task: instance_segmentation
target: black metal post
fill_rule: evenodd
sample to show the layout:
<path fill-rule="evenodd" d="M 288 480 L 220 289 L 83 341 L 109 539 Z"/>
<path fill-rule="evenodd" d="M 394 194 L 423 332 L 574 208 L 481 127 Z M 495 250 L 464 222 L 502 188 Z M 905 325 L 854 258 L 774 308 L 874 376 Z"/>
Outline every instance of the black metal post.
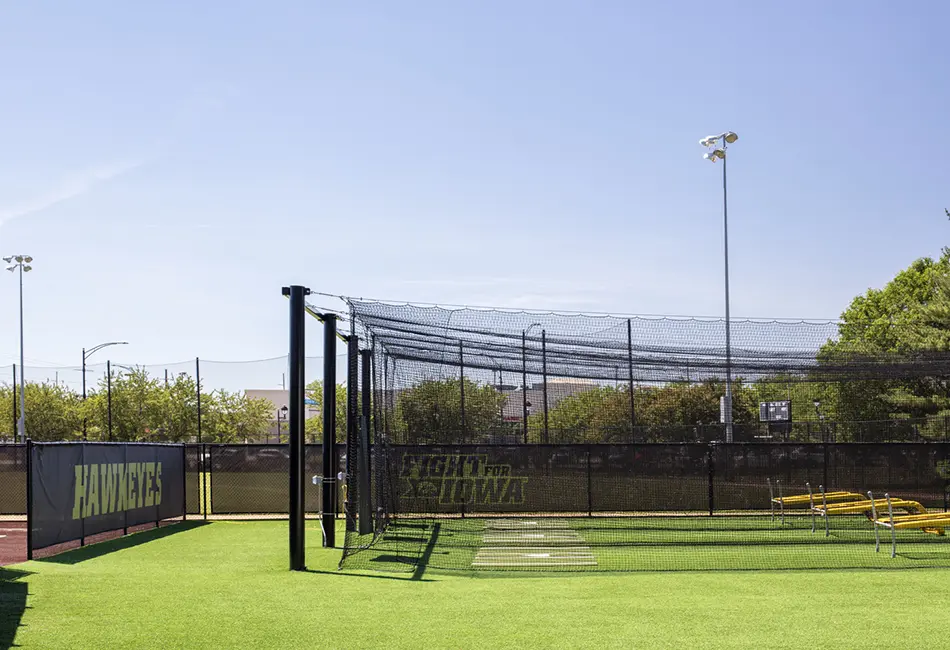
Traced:
<path fill-rule="evenodd" d="M 461 432 L 461 438 L 463 445 L 466 441 L 466 424 L 465 401 L 464 370 L 465 370 L 464 361 L 463 343 L 460 339 L 459 344 L 460 381 L 460 398 Z"/>
<path fill-rule="evenodd" d="M 346 497 L 343 505 L 347 531 L 356 531 L 356 516 L 357 512 L 354 497 L 357 493 L 356 471 L 359 453 L 358 446 L 358 439 L 360 412 L 359 407 L 359 340 L 351 328 L 351 333 L 347 340 L 347 365 L 346 452 L 345 472 L 346 480 Z M 350 322 L 355 324 L 355 319 Z"/>
<path fill-rule="evenodd" d="M 26 442 L 26 465 L 27 483 L 26 487 L 27 509 L 27 559 L 32 561 L 33 557 L 32 534 L 33 527 L 32 466 L 32 461 L 33 445 L 32 440 L 28 438 Z"/>
<path fill-rule="evenodd" d="M 710 444 L 707 450 L 708 480 L 708 508 L 710 517 L 714 514 L 714 475 L 715 471 L 714 462 L 714 446 Z"/>
<path fill-rule="evenodd" d="M 128 535 L 128 507 L 123 512 L 123 535 Z M 125 467 L 128 467 L 128 444 L 122 445 L 123 451 L 123 463 Z M 84 454 L 83 456 L 83 465 L 84 463 Z"/>
<path fill-rule="evenodd" d="M 199 444 L 201 456 L 201 465 L 202 470 L 201 483 L 201 506 L 203 514 L 203 519 L 206 521 L 208 517 L 210 506 L 207 484 L 208 484 L 207 478 L 209 473 L 213 470 L 213 463 L 211 462 L 210 453 L 205 444 Z"/>
<path fill-rule="evenodd" d="M 592 518 L 592 477 L 591 454 L 591 449 L 590 445 L 586 445 L 587 463 L 587 492 L 588 516 Z"/>
<path fill-rule="evenodd" d="M 13 405 L 12 409 L 13 417 L 13 422 L 12 437 L 15 441 L 17 433 L 18 414 L 17 405 L 17 380 L 16 365 L 14 362 L 13 367 Z"/>
<path fill-rule="evenodd" d="M 829 466 L 829 445 L 827 440 L 823 440 L 823 481 L 822 485 L 827 486 L 829 485 L 829 478 L 828 474 Z"/>
<path fill-rule="evenodd" d="M 85 537 L 84 522 L 87 510 L 89 509 L 87 500 L 88 496 L 84 496 L 82 499 L 83 508 L 80 512 L 80 545 L 84 547 L 85 541 Z M 83 468 L 84 473 L 86 471 L 85 460 L 85 443 L 80 443 L 80 449 L 81 453 L 80 460 L 80 464 Z M 89 495 L 88 487 L 85 495 Z M 123 534 L 127 534 L 127 530 L 123 530 Z"/>
<path fill-rule="evenodd" d="M 335 530 L 336 508 L 334 488 L 336 478 L 334 472 L 335 459 L 336 395 L 336 354 L 337 314 L 328 313 L 323 316 L 324 326 L 324 350 L 323 445 L 322 523 L 324 536 L 324 547 L 331 548 L 335 546 Z"/>
<path fill-rule="evenodd" d="M 200 445 L 202 441 L 201 420 L 201 391 L 200 368 L 200 361 L 198 357 L 196 357 L 196 383 L 197 405 L 197 441 Z"/>
<path fill-rule="evenodd" d="M 634 385 L 633 358 L 632 351 L 632 326 L 631 319 L 627 319 L 628 351 L 628 374 L 630 402 L 631 434 L 631 442 L 635 442 L 636 413 L 634 399 L 635 392 Z"/>
<path fill-rule="evenodd" d="M 546 330 L 542 330 L 542 372 L 543 394 L 544 437 L 544 443 L 550 443 L 549 432 L 549 420 L 548 397 L 547 377 L 546 342 Z"/>
<path fill-rule="evenodd" d="M 182 487 L 183 509 L 182 521 L 187 520 L 187 509 L 188 505 L 187 496 L 187 453 L 186 446 L 182 443 Z"/>
<path fill-rule="evenodd" d="M 523 389 L 522 393 L 523 409 L 523 430 L 524 444 L 528 444 L 528 410 L 527 387 L 527 370 L 526 347 L 526 331 L 522 331 L 522 371 Z"/>
<path fill-rule="evenodd" d="M 362 413 L 359 436 L 358 470 L 359 474 L 358 500 L 359 504 L 358 509 L 359 535 L 365 535 L 373 533 L 373 523 L 371 493 L 370 438 L 371 396 L 371 374 L 372 352 L 364 349 L 361 353 L 361 409 Z"/>
<path fill-rule="evenodd" d="M 108 431 L 108 438 L 111 442 L 113 438 L 112 421 L 112 406 L 111 383 L 111 361 L 107 359 L 107 409 Z"/>
<path fill-rule="evenodd" d="M 310 293 L 309 289 L 298 285 L 283 288 L 283 294 L 290 297 L 290 312 L 289 371 L 290 377 L 289 400 L 289 419 L 290 423 L 289 440 L 290 469 L 289 474 L 289 520 L 290 570 L 305 571 L 305 438 L 305 329 L 306 307 L 305 296 Z"/>
<path fill-rule="evenodd" d="M 84 347 L 82 350 L 82 398 L 83 404 L 82 435 L 83 441 L 87 440 L 87 421 L 85 409 L 85 405 L 87 397 L 86 380 L 86 352 Z"/>

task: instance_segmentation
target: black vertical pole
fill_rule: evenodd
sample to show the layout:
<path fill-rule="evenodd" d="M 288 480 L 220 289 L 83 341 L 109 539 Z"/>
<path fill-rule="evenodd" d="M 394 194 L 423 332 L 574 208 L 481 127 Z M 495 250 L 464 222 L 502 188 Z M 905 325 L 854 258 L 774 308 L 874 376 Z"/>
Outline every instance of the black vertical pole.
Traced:
<path fill-rule="evenodd" d="M 634 387 L 633 359 L 632 350 L 632 326 L 631 319 L 627 319 L 628 357 L 628 374 L 630 402 L 631 436 L 631 442 L 635 442 L 636 420 L 636 414 L 634 400 L 634 396 L 635 392 Z"/>
<path fill-rule="evenodd" d="M 83 403 L 82 405 L 83 409 L 82 428 L 82 439 L 87 441 L 87 421 L 85 409 L 85 405 L 87 396 L 86 385 L 86 370 L 85 366 L 86 356 L 85 347 L 82 350 L 82 399 Z"/>
<path fill-rule="evenodd" d="M 196 356 L 196 385 L 197 407 L 197 441 L 200 445 L 202 441 L 201 418 L 201 391 L 200 368 L 200 359 Z"/>
<path fill-rule="evenodd" d="M 546 344 L 546 330 L 542 330 L 542 372 L 543 394 L 544 435 L 544 443 L 550 442 L 549 437 L 549 423 L 547 375 Z"/>
<path fill-rule="evenodd" d="M 586 445 L 587 465 L 587 492 L 588 516 L 592 518 L 592 478 L 591 455 L 591 449 L 590 445 Z"/>
<path fill-rule="evenodd" d="M 187 453 L 186 446 L 182 443 L 182 487 L 183 509 L 182 521 L 187 520 L 187 508 L 188 504 L 187 497 Z"/>
<path fill-rule="evenodd" d="M 335 532 L 336 506 L 334 496 L 335 477 L 334 472 L 335 459 L 336 371 L 336 353 L 337 315 L 330 313 L 323 315 L 324 329 L 323 432 L 323 446 L 322 523 L 324 535 L 324 546 L 330 548 L 335 547 Z"/>
<path fill-rule="evenodd" d="M 202 491 L 201 506 L 204 520 L 207 521 L 210 505 L 208 491 L 208 475 L 212 470 L 213 464 L 206 445 L 202 443 L 199 445 L 201 456 L 201 465 L 202 470 L 201 479 L 201 493 Z"/>
<path fill-rule="evenodd" d="M 298 285 L 283 288 L 283 294 L 290 297 L 289 368 L 290 379 L 289 398 L 289 454 L 290 458 L 289 485 L 289 525 L 290 569 L 300 571 L 305 570 L 305 443 L 304 439 L 305 411 L 305 335 L 306 301 L 305 296 L 309 294 L 309 289 Z"/>
<path fill-rule="evenodd" d="M 829 445 L 827 439 L 823 443 L 823 481 L 822 485 L 827 486 L 829 485 L 829 479 L 828 475 L 829 465 Z"/>
<path fill-rule="evenodd" d="M 85 528 L 84 524 L 85 514 L 88 509 L 87 497 L 82 497 L 82 508 L 80 512 L 80 545 L 84 547 L 85 541 Z M 82 467 L 84 472 L 86 471 L 85 462 L 85 443 L 80 443 L 80 464 Z M 124 529 L 123 534 L 128 533 Z M 87 496 L 89 493 L 87 490 Z M 125 465 L 127 466 L 127 461 Z"/>
<path fill-rule="evenodd" d="M 464 367 L 464 359 L 463 344 L 460 339 L 459 344 L 460 383 L 460 404 L 461 426 L 461 440 L 463 444 L 467 441 L 466 430 L 465 395 L 464 376 L 465 365 Z"/>
<path fill-rule="evenodd" d="M 112 406 L 111 383 L 111 361 L 107 359 L 107 411 L 108 433 L 108 438 L 111 442 L 113 438 L 112 423 Z"/>
<path fill-rule="evenodd" d="M 13 422 L 12 437 L 16 440 L 18 415 L 17 408 L 17 378 L 16 365 L 14 362 L 13 367 L 13 405 L 12 409 L 13 417 Z"/>
<path fill-rule="evenodd" d="M 528 410 L 527 387 L 527 370 L 526 347 L 526 330 L 522 331 L 522 385 L 523 389 L 522 394 L 523 407 L 522 411 L 523 419 L 523 432 L 524 444 L 528 444 Z"/>
<path fill-rule="evenodd" d="M 26 461 L 27 483 L 26 489 L 27 505 L 27 559 L 32 561 L 33 557 L 32 535 L 33 523 L 32 471 L 32 463 L 33 445 L 32 440 L 28 438 L 26 444 Z"/>
<path fill-rule="evenodd" d="M 123 535 L 128 535 L 128 507 L 123 512 Z M 123 462 L 125 467 L 128 467 L 128 444 L 122 444 L 123 452 Z M 84 459 L 83 462 L 84 465 Z"/>
<path fill-rule="evenodd" d="M 359 419 L 359 340 L 351 328 L 351 333 L 347 341 L 347 368 L 346 453 L 345 472 L 347 489 L 344 510 L 346 529 L 350 531 L 356 531 L 356 504 L 353 497 L 357 495 L 358 489 L 356 472 L 359 452 L 358 447 Z"/>
<path fill-rule="evenodd" d="M 709 515 L 712 516 L 714 512 L 714 475 L 715 471 L 714 462 L 714 446 L 710 444 L 707 450 L 708 478 L 708 505 Z"/>
<path fill-rule="evenodd" d="M 358 491 L 358 519 L 360 536 L 373 533 L 373 522 L 371 497 L 370 436 L 371 400 L 371 350 L 362 350 L 361 355 L 361 419 L 359 435 L 359 444 L 358 467 L 359 476 Z"/>

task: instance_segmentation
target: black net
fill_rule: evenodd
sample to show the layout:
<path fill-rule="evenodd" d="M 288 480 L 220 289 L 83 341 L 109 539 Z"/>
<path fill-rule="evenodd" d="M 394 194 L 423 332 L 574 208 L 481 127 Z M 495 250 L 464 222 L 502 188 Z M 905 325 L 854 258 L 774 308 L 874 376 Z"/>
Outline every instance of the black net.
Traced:
<path fill-rule="evenodd" d="M 351 313 L 362 340 L 371 342 L 373 496 L 378 521 L 371 535 L 347 531 L 344 568 L 484 570 L 488 569 L 599 570 L 950 566 L 950 551 L 940 513 L 946 512 L 950 415 L 950 353 L 888 353 L 841 338 L 836 322 L 732 321 L 730 349 L 725 347 L 725 323 L 716 320 L 565 315 L 412 306 L 350 300 Z M 890 515 L 929 518 L 933 525 L 901 523 L 891 540 Z M 822 499 L 853 499 L 850 510 L 824 509 Z M 900 551 L 893 558 L 877 544 L 882 535 Z M 892 495 L 892 513 L 881 500 Z"/>

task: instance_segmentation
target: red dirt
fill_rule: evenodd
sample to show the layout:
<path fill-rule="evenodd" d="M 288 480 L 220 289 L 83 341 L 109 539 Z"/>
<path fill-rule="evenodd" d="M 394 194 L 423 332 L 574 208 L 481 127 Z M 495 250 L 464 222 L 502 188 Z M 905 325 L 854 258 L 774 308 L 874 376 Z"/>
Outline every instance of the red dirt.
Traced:
<path fill-rule="evenodd" d="M 26 536 L 26 521 L 0 521 L 0 566 L 26 561 L 27 557 Z"/>

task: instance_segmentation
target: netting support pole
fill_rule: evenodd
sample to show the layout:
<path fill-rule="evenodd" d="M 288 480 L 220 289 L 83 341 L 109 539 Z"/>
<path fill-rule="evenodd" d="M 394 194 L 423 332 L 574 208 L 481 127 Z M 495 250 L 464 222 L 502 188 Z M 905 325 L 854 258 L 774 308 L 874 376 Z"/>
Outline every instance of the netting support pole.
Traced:
<path fill-rule="evenodd" d="M 356 510 L 353 498 L 356 491 L 356 470 L 359 453 L 358 449 L 359 413 L 359 340 L 351 328 L 351 333 L 347 340 L 347 416 L 346 425 L 347 435 L 345 472 L 347 489 L 344 504 L 344 512 L 347 531 L 356 531 Z"/>
<path fill-rule="evenodd" d="M 712 445 L 710 445 L 707 450 L 708 478 L 708 510 L 711 517 L 714 513 L 714 475 L 715 471 L 714 462 L 714 449 Z"/>
<path fill-rule="evenodd" d="M 460 339 L 459 344 L 460 383 L 460 404 L 461 426 L 461 437 L 463 444 L 467 442 L 466 437 L 466 423 L 465 400 L 465 396 L 464 373 L 465 369 L 464 362 L 464 356 L 463 343 Z"/>
<path fill-rule="evenodd" d="M 336 370 L 336 354 L 337 320 L 336 314 L 328 313 L 323 315 L 324 334 L 323 425 L 323 443 L 322 522 L 324 537 L 324 547 L 331 548 L 335 546 L 335 521 L 336 505 L 334 497 L 335 476 L 334 471 L 335 458 Z"/>
<path fill-rule="evenodd" d="M 290 300 L 289 322 L 289 436 L 289 532 L 290 570 L 305 571 L 305 447 L 304 442 L 305 428 L 305 340 L 306 296 L 311 292 L 303 286 L 295 285 L 281 289 Z M 328 335 L 331 340 L 336 339 Z"/>
<path fill-rule="evenodd" d="M 635 389 L 634 388 L 633 356 L 632 353 L 632 324 L 631 319 L 627 319 L 627 332 L 628 344 L 627 348 L 628 356 L 628 374 L 630 402 L 631 436 L 631 442 L 636 442 L 636 414 L 634 400 Z"/>
<path fill-rule="evenodd" d="M 522 330 L 522 396 L 523 436 L 523 440 L 524 444 L 528 444 L 528 410 L 527 387 L 527 369 L 526 346 L 526 330 Z"/>
<path fill-rule="evenodd" d="M 542 372 L 543 394 L 543 407 L 544 429 L 544 441 L 546 444 L 550 442 L 549 433 L 549 416 L 548 397 L 547 374 L 546 343 L 546 330 L 542 329 L 541 338 L 542 336 Z"/>
<path fill-rule="evenodd" d="M 370 461 L 371 457 L 370 436 L 371 408 L 371 372 L 372 354 L 371 350 L 362 350 L 361 355 L 361 418 L 359 434 L 359 444 L 358 465 L 359 476 L 358 493 L 358 513 L 359 535 L 373 534 L 373 521 L 371 495 L 371 468 Z"/>

